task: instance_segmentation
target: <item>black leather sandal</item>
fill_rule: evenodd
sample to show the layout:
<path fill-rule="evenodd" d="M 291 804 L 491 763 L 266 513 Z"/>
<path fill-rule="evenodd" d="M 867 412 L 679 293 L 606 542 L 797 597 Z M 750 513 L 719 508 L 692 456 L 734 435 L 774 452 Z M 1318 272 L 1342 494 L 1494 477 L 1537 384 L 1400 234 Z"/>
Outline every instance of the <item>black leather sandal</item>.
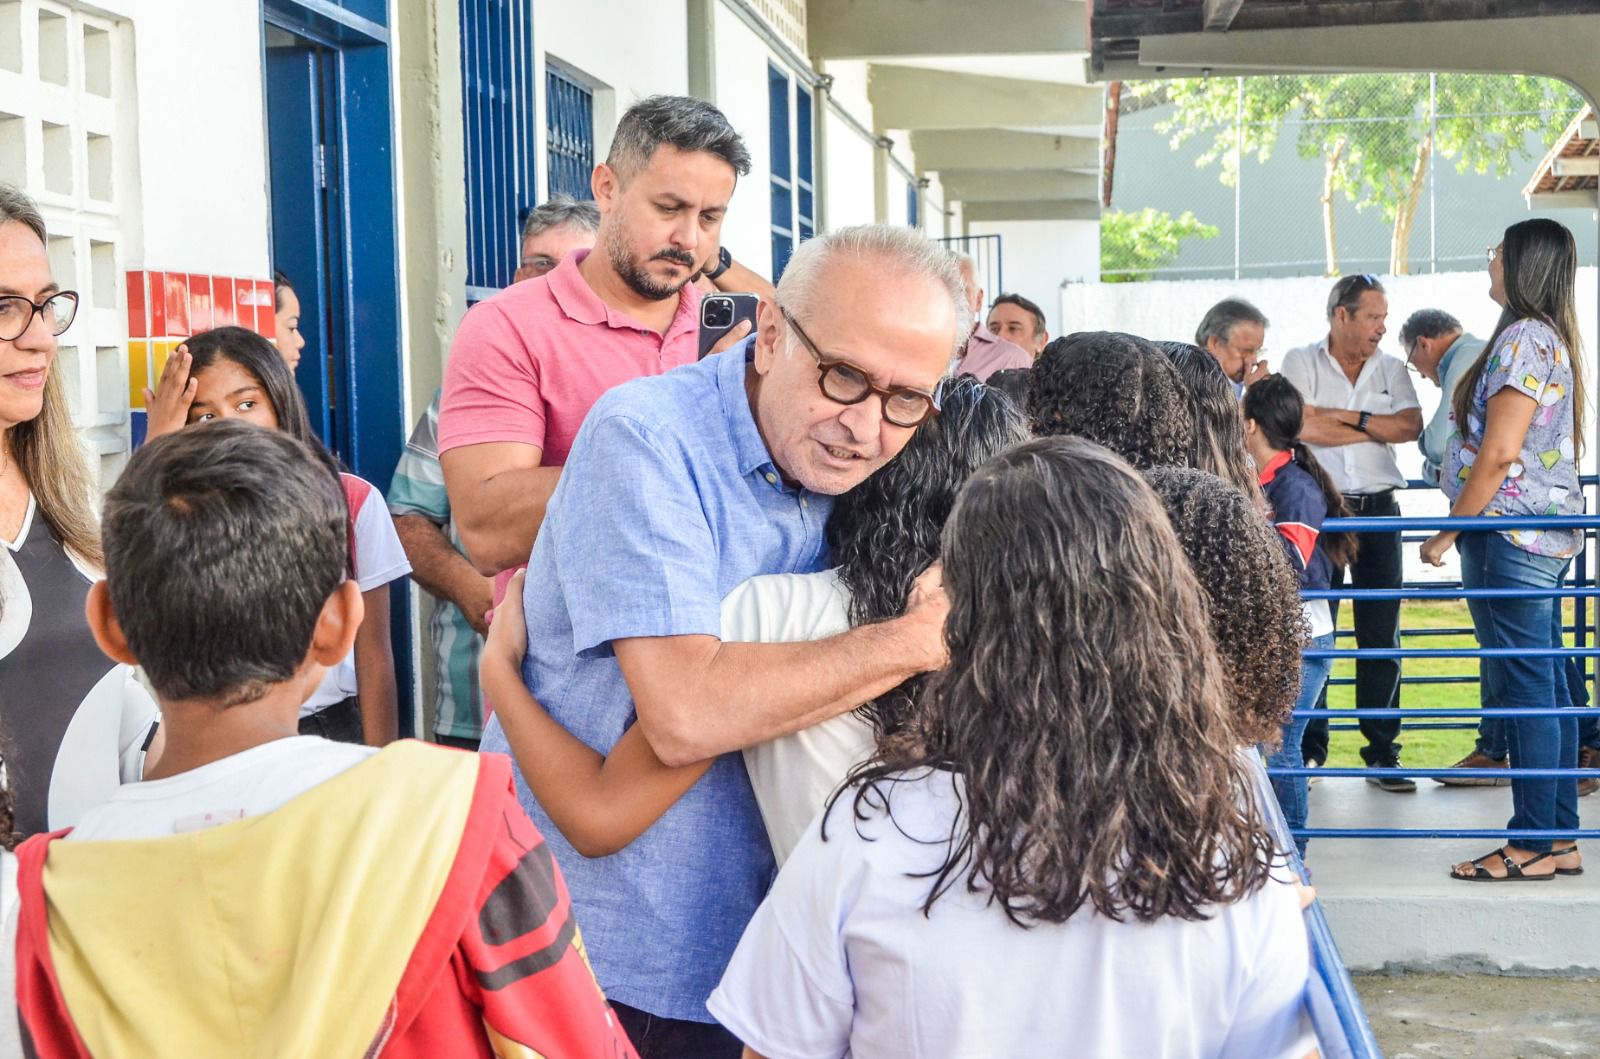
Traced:
<path fill-rule="evenodd" d="M 1553 856 L 1552 852 L 1540 853 L 1520 864 L 1508 856 L 1503 846 L 1494 851 L 1471 861 L 1474 869 L 1473 874 L 1467 875 L 1451 870 L 1450 877 L 1462 881 L 1495 882 L 1548 881 L 1554 879 L 1555 874 L 1527 875 L 1523 869 Z M 1500 857 L 1506 869 L 1507 874 L 1503 876 L 1495 876 L 1483 867 L 1482 863 L 1496 856 Z"/>

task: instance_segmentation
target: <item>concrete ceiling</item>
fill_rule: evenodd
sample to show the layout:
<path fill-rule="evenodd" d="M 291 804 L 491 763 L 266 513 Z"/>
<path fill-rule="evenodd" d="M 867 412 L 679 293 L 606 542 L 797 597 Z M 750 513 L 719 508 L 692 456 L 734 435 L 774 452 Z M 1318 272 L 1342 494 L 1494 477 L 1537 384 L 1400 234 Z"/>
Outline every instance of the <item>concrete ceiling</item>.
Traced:
<path fill-rule="evenodd" d="M 947 207 L 959 201 L 965 220 L 1097 219 L 1103 89 L 1087 85 L 1088 4 L 1082 0 L 807 0 L 808 51 L 825 66 L 863 63 L 875 129 L 880 135 L 908 133 L 918 176 L 938 176 Z"/>

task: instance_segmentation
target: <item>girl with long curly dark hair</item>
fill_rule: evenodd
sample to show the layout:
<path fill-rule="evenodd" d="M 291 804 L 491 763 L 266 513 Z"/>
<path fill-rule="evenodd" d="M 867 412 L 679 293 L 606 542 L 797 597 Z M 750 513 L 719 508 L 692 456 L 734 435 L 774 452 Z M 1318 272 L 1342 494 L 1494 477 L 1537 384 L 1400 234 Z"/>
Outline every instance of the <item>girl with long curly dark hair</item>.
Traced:
<path fill-rule="evenodd" d="M 937 559 L 940 532 L 962 485 L 986 461 L 1027 438 L 1026 422 L 1005 395 L 968 377 L 956 377 L 941 387 L 939 415 L 925 421 L 895 460 L 836 501 L 826 529 L 835 567 L 815 574 L 758 576 L 735 588 L 722 603 L 722 632 L 727 641 L 778 642 L 818 639 L 903 614 L 917 578 Z M 657 820 L 706 771 L 711 761 L 671 769 L 659 761 L 636 726 L 605 757 L 584 745 L 545 712 L 521 684 L 521 590 L 512 587 L 493 624 L 481 666 L 483 681 L 533 794 L 573 846 L 586 856 L 602 856 L 623 848 Z M 858 709 L 745 751 L 746 768 L 777 860 L 781 864 L 850 769 L 884 749 L 915 738 L 913 711 L 923 678 L 915 678 Z"/>
<path fill-rule="evenodd" d="M 1279 544 L 1277 535 L 1241 490 L 1214 475 L 1190 468 L 1158 468 L 1145 475 L 1162 501 L 1207 602 L 1208 624 L 1221 664 L 1239 746 L 1276 745 L 1300 689 L 1300 661 L 1307 635 L 1301 610 L 1298 581 Z"/>
<path fill-rule="evenodd" d="M 1031 370 L 1025 408 L 1037 436 L 1076 435 L 1104 445 L 1139 468 L 1189 465 L 1195 430 L 1186 387 L 1167 357 L 1149 341 L 1134 335 L 1112 332 L 1079 332 L 1051 342 L 1040 355 Z"/>
<path fill-rule="evenodd" d="M 1294 887 L 1273 867 L 1274 851 L 1253 796 L 1207 624 L 1204 599 L 1158 498 L 1134 470 L 1106 449 L 1079 438 L 1051 438 L 1020 445 L 980 470 L 961 493 L 941 540 L 950 664 L 925 697 L 927 739 L 858 771 L 831 804 L 822 829 L 803 839 L 752 922 L 708 1008 L 756 1053 L 875 1056 L 1054 1055 L 1169 1057 L 1300 1057 L 1312 1048 L 1303 1006 L 1309 956 Z"/>
<path fill-rule="evenodd" d="M 1272 374 L 1247 389 L 1243 406 L 1247 444 L 1260 473 L 1260 481 L 1285 553 L 1305 589 L 1328 589 L 1334 568 L 1348 565 L 1355 557 L 1358 539 L 1351 533 L 1322 533 L 1322 521 L 1348 514 L 1340 490 L 1299 439 L 1304 417 L 1304 401 L 1296 388 L 1282 375 Z M 1304 827 L 1307 819 L 1307 779 L 1303 776 L 1273 778 L 1273 787 L 1290 828 Z M 1272 767 L 1301 767 L 1305 760 L 1301 742 L 1310 718 L 1296 716 L 1284 724 L 1280 746 L 1267 757 Z M 1310 636 L 1309 649 L 1326 650 L 1334 647 L 1334 622 L 1328 600 L 1313 600 L 1301 604 Z M 1331 668 L 1331 659 L 1315 658 L 1301 660 L 1301 687 L 1295 710 L 1309 710 L 1318 702 Z M 1303 857 L 1307 843 L 1297 838 L 1296 845 Z"/>
<path fill-rule="evenodd" d="M 1255 503 L 1265 506 L 1245 442 L 1244 425 L 1234 387 L 1214 357 L 1197 346 L 1185 342 L 1163 341 L 1155 344 L 1172 362 L 1184 384 L 1194 424 L 1194 436 L 1186 465 L 1218 476 L 1240 488 Z"/>

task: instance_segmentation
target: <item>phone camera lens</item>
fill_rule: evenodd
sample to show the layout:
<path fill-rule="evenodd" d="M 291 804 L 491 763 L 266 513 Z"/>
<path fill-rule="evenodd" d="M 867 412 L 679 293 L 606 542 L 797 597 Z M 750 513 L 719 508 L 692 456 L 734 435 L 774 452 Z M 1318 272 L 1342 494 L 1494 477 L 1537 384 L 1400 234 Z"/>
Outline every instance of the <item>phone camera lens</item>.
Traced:
<path fill-rule="evenodd" d="M 722 299 L 709 299 L 706 304 L 703 321 L 708 328 L 721 329 L 729 327 L 733 321 L 734 307 L 730 300 Z"/>

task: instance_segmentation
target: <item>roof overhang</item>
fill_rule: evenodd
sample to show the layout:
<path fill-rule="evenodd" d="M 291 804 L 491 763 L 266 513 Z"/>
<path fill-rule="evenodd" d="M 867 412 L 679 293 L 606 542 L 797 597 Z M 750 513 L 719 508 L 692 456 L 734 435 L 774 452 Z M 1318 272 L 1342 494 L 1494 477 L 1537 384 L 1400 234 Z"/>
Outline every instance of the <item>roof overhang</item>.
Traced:
<path fill-rule="evenodd" d="M 1600 123 L 1596 119 L 1595 108 L 1586 108 L 1572 121 L 1537 167 L 1533 177 L 1523 191 L 1530 209 L 1570 208 L 1600 209 Z"/>

